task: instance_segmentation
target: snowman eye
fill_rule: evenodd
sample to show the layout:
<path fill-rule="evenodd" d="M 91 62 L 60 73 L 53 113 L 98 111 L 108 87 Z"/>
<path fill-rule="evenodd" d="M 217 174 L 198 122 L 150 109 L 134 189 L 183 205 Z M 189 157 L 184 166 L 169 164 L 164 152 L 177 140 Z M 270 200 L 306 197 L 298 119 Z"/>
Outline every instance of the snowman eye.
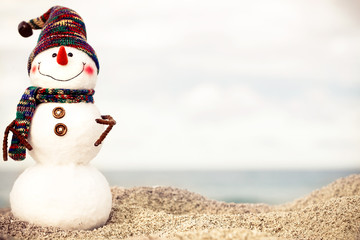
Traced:
<path fill-rule="evenodd" d="M 54 52 L 52 55 L 53 58 L 57 56 L 56 52 L 55 54 Z"/>
<path fill-rule="evenodd" d="M 69 57 L 72 57 L 73 55 L 70 51 L 68 54 Z"/>

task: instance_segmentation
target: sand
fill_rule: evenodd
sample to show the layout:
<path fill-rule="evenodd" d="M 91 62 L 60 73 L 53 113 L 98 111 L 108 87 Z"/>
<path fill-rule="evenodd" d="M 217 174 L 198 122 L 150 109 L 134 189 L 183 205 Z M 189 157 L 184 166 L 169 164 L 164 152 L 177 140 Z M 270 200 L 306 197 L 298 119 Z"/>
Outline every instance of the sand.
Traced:
<path fill-rule="evenodd" d="M 55 228 L 37 226 L 20 221 L 14 218 L 8 209 L 0 209 L 0 239 L 126 239 L 130 240 L 197 239 L 207 240 L 218 239 L 242 239 L 253 240 L 262 239 L 269 240 L 292 239 L 340 239 L 353 240 L 360 239 L 360 175 L 352 175 L 345 178 L 339 179 L 331 184 L 313 192 L 305 197 L 286 204 L 274 206 L 262 204 L 241 204 L 227 203 L 210 200 L 200 195 L 185 190 L 168 187 L 140 187 L 127 189 L 118 187 L 112 187 L 113 199 L 113 207 L 110 218 L 105 226 L 91 231 L 67 231 Z"/>

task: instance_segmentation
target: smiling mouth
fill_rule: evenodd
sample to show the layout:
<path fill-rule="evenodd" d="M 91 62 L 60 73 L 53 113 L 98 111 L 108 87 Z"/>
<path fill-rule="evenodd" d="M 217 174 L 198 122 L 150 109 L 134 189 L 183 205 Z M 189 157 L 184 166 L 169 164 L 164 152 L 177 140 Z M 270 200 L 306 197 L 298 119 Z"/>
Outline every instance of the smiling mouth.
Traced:
<path fill-rule="evenodd" d="M 44 74 L 40 71 L 40 63 L 42 62 L 39 62 L 38 65 L 38 70 L 40 74 L 44 76 L 49 77 L 57 81 L 59 81 L 64 82 L 69 81 L 75 78 L 81 74 L 84 70 L 86 63 L 83 62 L 83 67 L 81 71 L 76 75 L 75 76 L 68 79 L 60 79 L 54 78 L 54 77 L 50 75 Z"/>

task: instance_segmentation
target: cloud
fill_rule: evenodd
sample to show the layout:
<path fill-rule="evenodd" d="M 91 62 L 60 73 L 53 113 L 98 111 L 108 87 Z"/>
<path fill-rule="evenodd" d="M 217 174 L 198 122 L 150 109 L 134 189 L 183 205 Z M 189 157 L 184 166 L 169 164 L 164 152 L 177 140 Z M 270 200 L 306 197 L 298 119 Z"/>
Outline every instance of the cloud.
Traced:
<path fill-rule="evenodd" d="M 224 87 L 214 84 L 205 83 L 195 86 L 194 88 L 183 94 L 178 101 L 181 111 L 185 112 L 186 115 L 190 116 L 192 121 L 208 121 L 229 119 L 241 115 L 246 115 L 255 112 L 264 107 L 264 102 L 261 96 L 252 89 L 247 86 L 239 85 Z"/>
<path fill-rule="evenodd" d="M 220 169 L 229 167 L 238 169 L 265 168 L 330 168 L 353 167 L 358 166 L 360 138 L 357 133 L 360 129 L 358 124 L 359 114 L 358 110 L 359 100 L 351 97 L 336 96 L 331 92 L 320 89 L 309 89 L 285 102 L 278 99 L 262 95 L 256 88 L 242 84 L 236 84 L 229 86 L 205 83 L 197 85 L 178 95 L 161 94 L 144 102 L 123 102 L 119 108 L 121 112 L 119 135 L 116 140 L 112 140 L 118 144 L 120 161 L 107 162 L 113 166 L 150 169 L 155 168 L 199 168 Z"/>

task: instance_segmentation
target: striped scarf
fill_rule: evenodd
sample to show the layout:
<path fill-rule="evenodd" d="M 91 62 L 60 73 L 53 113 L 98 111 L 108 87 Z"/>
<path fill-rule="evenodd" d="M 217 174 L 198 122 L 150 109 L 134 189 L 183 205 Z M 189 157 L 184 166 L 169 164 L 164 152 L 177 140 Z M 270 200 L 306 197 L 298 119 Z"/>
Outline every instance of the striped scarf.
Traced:
<path fill-rule="evenodd" d="M 36 108 L 38 104 L 43 103 L 49 102 L 68 103 L 77 103 L 81 102 L 92 103 L 94 102 L 93 97 L 95 91 L 92 89 L 89 90 L 85 89 L 78 90 L 70 89 L 63 89 L 41 88 L 32 86 L 27 88 L 22 97 L 17 107 L 16 117 L 14 127 L 26 140 L 28 137 L 31 121 Z M 9 149 L 9 155 L 12 159 L 17 160 L 24 160 L 26 156 L 26 148 L 15 135 L 13 135 L 10 148 Z"/>

